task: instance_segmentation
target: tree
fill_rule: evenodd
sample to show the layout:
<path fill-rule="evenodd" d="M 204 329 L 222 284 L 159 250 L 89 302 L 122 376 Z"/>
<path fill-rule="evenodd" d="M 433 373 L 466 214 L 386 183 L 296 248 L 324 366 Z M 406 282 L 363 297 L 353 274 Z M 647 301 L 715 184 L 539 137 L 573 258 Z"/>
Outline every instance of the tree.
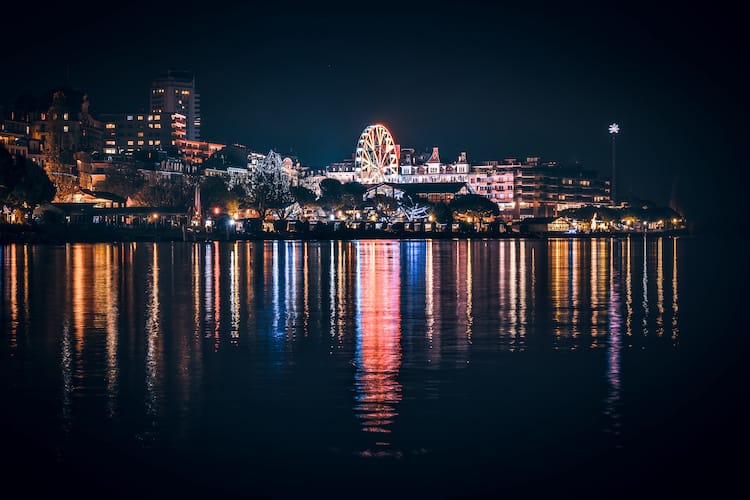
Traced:
<path fill-rule="evenodd" d="M 612 221 L 619 220 L 621 212 L 615 209 L 604 207 L 600 207 L 592 205 L 587 205 L 582 207 L 573 209 L 568 209 L 561 211 L 558 215 L 580 220 L 590 220 L 595 217 L 600 220 L 603 220 L 608 222 Z"/>
<path fill-rule="evenodd" d="M 78 178 L 75 174 L 58 170 L 56 171 L 48 171 L 49 178 L 51 179 L 56 189 L 56 193 L 55 200 L 59 202 L 67 202 L 71 201 L 73 195 L 79 188 Z"/>
<path fill-rule="evenodd" d="M 273 213 L 280 219 L 285 219 L 288 215 L 286 208 L 295 201 L 290 188 L 288 175 L 284 172 L 280 155 L 272 150 L 252 171 L 245 182 L 245 190 L 248 195 L 248 199 L 253 207 L 259 212 L 262 221 L 269 213 Z"/>
<path fill-rule="evenodd" d="M 210 210 L 218 207 L 223 208 L 233 196 L 230 192 L 226 179 L 220 176 L 206 176 L 201 183 L 201 202 L 204 207 Z"/>
<path fill-rule="evenodd" d="M 341 191 L 341 195 L 339 201 L 339 208 L 345 210 L 350 210 L 355 209 L 362 205 L 363 197 L 366 190 L 365 186 L 358 182 L 351 182 L 342 184 Z"/>
<path fill-rule="evenodd" d="M 394 197 L 383 194 L 377 194 L 367 202 L 371 206 L 372 206 L 375 211 L 377 218 L 387 222 L 391 222 L 392 218 L 397 215 L 400 204 Z"/>
<path fill-rule="evenodd" d="M 496 203 L 483 196 L 474 194 L 467 194 L 465 195 L 460 195 L 454 198 L 449 205 L 450 209 L 456 214 L 462 217 L 477 219 L 482 221 L 489 218 L 500 214 L 500 210 Z"/>
<path fill-rule="evenodd" d="M 342 183 L 335 179 L 327 178 L 320 181 L 320 186 L 321 192 L 320 203 L 323 205 L 331 208 L 339 204 L 342 191 Z"/>
<path fill-rule="evenodd" d="M 181 208 L 186 208 L 191 203 L 192 187 L 180 177 L 176 179 L 169 179 L 163 178 L 151 179 L 147 181 L 140 192 L 140 198 L 143 203 L 149 206 L 159 206 Z"/>
<path fill-rule="evenodd" d="M 447 224 L 453 222 L 453 212 L 448 204 L 443 202 L 439 202 L 434 204 L 430 213 L 433 217 L 436 222 L 441 223 Z"/>
<path fill-rule="evenodd" d="M 358 208 L 362 205 L 362 198 L 366 189 L 361 183 L 357 182 L 342 183 L 335 179 L 327 179 L 320 181 L 321 194 L 320 205 L 335 210 L 350 210 Z"/>
<path fill-rule="evenodd" d="M 141 173 L 135 168 L 129 165 L 120 165 L 110 169 L 101 185 L 102 190 L 116 194 L 124 198 L 130 198 L 139 202 L 141 201 L 141 191 L 146 183 L 145 179 Z"/>
<path fill-rule="evenodd" d="M 24 163 L 16 160 L 4 146 L 0 142 L 0 202 L 4 202 L 6 198 L 20 181 L 24 174 L 25 167 Z"/>
<path fill-rule="evenodd" d="M 10 195 L 17 200 L 19 205 L 31 212 L 35 207 L 44 203 L 48 203 L 53 200 L 56 194 L 56 189 L 54 185 L 43 168 L 34 162 L 23 158 L 25 165 L 25 174 Z"/>
<path fill-rule="evenodd" d="M 55 186 L 51 181 L 44 169 L 34 162 L 22 156 L 12 157 L 4 147 L 0 147 L 0 203 L 30 213 L 38 205 L 49 202 L 54 198 L 56 193 Z"/>
<path fill-rule="evenodd" d="M 290 190 L 293 198 L 302 206 L 310 204 L 315 203 L 317 198 L 314 192 L 311 190 L 302 186 L 294 186 L 290 188 Z"/>

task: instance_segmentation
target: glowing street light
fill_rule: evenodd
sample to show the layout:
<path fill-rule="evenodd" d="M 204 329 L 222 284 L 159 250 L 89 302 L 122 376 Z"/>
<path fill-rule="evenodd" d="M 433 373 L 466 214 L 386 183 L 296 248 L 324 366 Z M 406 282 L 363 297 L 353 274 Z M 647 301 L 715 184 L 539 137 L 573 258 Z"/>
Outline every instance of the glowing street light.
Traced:
<path fill-rule="evenodd" d="M 613 123 L 609 125 L 608 130 L 612 138 L 612 168 L 611 191 L 611 200 L 613 207 L 616 203 L 616 178 L 616 170 L 615 151 L 616 137 L 619 133 L 620 129 L 619 125 L 617 123 Z"/>

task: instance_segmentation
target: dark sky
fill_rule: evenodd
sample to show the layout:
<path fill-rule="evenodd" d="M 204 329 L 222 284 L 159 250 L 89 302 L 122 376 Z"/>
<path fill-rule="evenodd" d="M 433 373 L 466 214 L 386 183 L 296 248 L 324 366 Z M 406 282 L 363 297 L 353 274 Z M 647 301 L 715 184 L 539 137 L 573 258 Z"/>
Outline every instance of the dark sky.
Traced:
<path fill-rule="evenodd" d="M 443 160 L 452 160 L 464 149 L 472 161 L 531 156 L 567 163 L 578 162 L 607 176 L 610 172 L 610 139 L 606 125 L 618 121 L 622 130 L 617 140 L 618 189 L 665 204 L 672 200 L 690 216 L 703 206 L 726 202 L 717 185 L 744 168 L 739 163 L 740 115 L 747 106 L 741 76 L 747 59 L 740 12 L 716 2 L 698 11 L 687 2 L 670 6 L 617 1 L 551 6 L 529 2 L 509 8 L 486 2 L 437 3 L 361 2 L 331 5 L 282 1 L 230 4 L 214 1 L 199 5 L 127 2 L 116 8 L 104 5 L 42 7 L 15 23 L 3 20 L 4 40 L 16 40 L 19 58 L 6 58 L 0 85 L 0 101 L 7 102 L 25 90 L 42 91 L 65 81 L 69 66 L 70 83 L 89 93 L 92 113 L 146 109 L 151 79 L 168 68 L 193 71 L 202 100 L 203 140 L 238 142 L 265 153 L 269 148 L 298 155 L 304 164 L 316 167 L 351 156 L 361 129 L 377 120 L 386 124 L 403 147 L 429 148 L 438 145 Z"/>

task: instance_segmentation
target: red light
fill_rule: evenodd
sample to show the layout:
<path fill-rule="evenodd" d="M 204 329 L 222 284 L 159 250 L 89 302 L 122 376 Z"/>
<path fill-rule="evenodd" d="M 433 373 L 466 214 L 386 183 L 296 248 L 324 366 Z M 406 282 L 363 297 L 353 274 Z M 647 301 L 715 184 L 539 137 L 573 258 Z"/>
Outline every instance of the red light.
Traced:
<path fill-rule="evenodd" d="M 220 209 L 219 207 L 215 207 L 214 210 L 214 214 L 218 215 L 220 213 Z"/>

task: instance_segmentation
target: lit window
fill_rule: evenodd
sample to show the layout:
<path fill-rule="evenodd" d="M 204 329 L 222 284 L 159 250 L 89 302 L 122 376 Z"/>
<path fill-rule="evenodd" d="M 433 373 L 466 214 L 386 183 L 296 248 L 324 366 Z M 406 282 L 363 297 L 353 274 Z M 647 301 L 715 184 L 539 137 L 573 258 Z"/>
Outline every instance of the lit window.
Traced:
<path fill-rule="evenodd" d="M 116 154 L 116 149 L 114 148 L 105 148 L 104 150 L 105 154 Z"/>
<path fill-rule="evenodd" d="M 127 120 L 132 121 L 133 119 L 133 115 L 127 115 Z"/>
<path fill-rule="evenodd" d="M 144 141 L 143 140 L 139 140 L 138 143 L 139 147 L 140 146 L 144 145 Z"/>
<path fill-rule="evenodd" d="M 161 128 L 161 124 L 159 123 L 155 124 L 154 123 L 154 128 L 159 129 Z"/>
<path fill-rule="evenodd" d="M 134 141 L 133 140 L 129 140 L 128 139 L 127 144 L 130 146 L 134 145 Z"/>
<path fill-rule="evenodd" d="M 140 131 L 137 134 L 138 137 L 144 137 L 144 132 Z"/>
<path fill-rule="evenodd" d="M 110 145 L 112 146 L 116 145 L 116 142 L 113 140 L 107 140 L 106 143 L 106 145 Z"/>
<path fill-rule="evenodd" d="M 160 142 L 160 140 L 156 140 L 155 143 L 155 145 L 160 145 L 161 140 Z"/>
<path fill-rule="evenodd" d="M 113 123 L 107 123 L 105 127 L 108 129 L 115 129 L 116 127 L 117 126 Z"/>
<path fill-rule="evenodd" d="M 153 140 L 149 140 L 148 143 L 150 145 L 154 145 L 154 141 Z"/>
<path fill-rule="evenodd" d="M 144 117 L 143 115 L 138 115 L 137 119 L 140 121 L 143 121 Z"/>
<path fill-rule="evenodd" d="M 161 119 L 160 116 L 161 115 L 154 115 L 153 119 L 156 121 L 159 121 Z"/>
<path fill-rule="evenodd" d="M 69 133 L 69 126 L 65 125 L 64 127 L 63 125 L 63 132 L 67 133 L 68 131 Z"/>
<path fill-rule="evenodd" d="M 65 114 L 64 112 L 63 119 L 67 121 L 69 118 L 69 113 L 66 112 Z"/>

